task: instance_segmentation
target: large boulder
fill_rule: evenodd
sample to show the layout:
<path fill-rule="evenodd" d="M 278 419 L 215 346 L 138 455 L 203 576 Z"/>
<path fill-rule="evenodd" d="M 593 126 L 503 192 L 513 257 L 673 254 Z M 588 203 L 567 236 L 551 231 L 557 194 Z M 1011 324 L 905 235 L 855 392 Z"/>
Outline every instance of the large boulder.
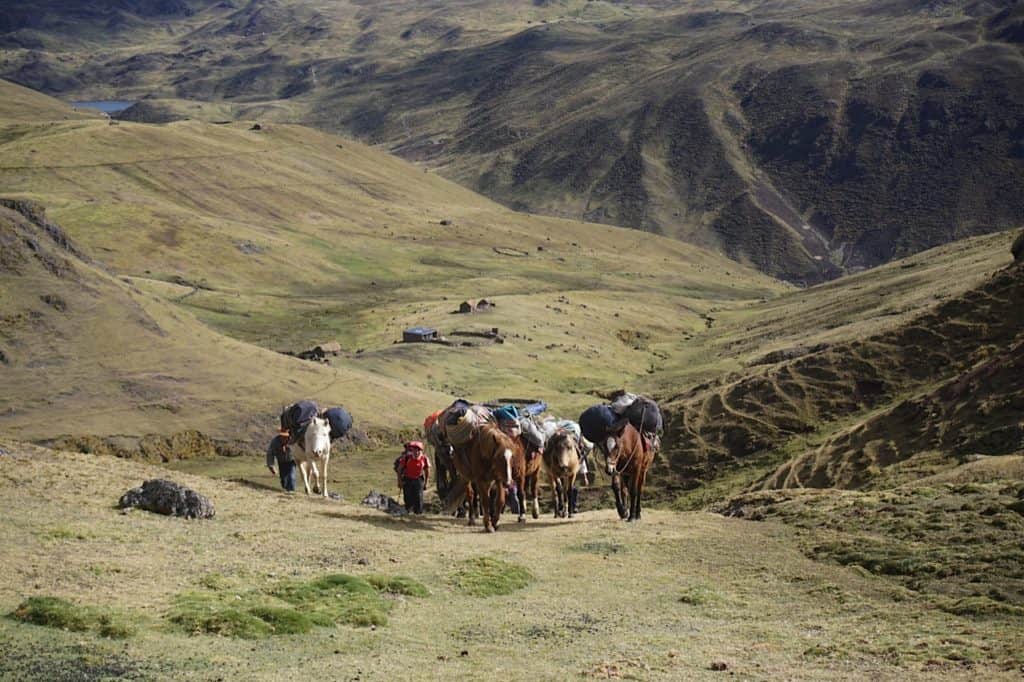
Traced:
<path fill-rule="evenodd" d="M 1024 262 L 1024 230 L 1017 237 L 1013 243 L 1011 249 L 1015 262 Z"/>
<path fill-rule="evenodd" d="M 215 514 L 214 507 L 208 498 L 188 488 L 168 480 L 154 479 L 143 482 L 142 486 L 128 491 L 119 499 L 119 508 L 137 508 L 165 515 L 189 518 L 213 518 Z"/>

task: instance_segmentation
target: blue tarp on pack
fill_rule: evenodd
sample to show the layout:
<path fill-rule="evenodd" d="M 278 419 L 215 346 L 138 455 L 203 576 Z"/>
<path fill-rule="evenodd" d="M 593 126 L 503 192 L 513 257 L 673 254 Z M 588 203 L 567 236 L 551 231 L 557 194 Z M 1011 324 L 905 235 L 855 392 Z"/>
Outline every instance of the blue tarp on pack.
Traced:
<path fill-rule="evenodd" d="M 620 418 L 612 410 L 608 405 L 600 404 L 586 409 L 580 416 L 578 421 L 583 437 L 595 444 L 603 443 L 609 432 Z"/>
<path fill-rule="evenodd" d="M 346 435 L 353 425 L 353 419 L 349 412 L 342 407 L 335 407 L 327 410 L 323 415 L 328 421 L 331 431 L 330 437 L 332 441 Z"/>
<path fill-rule="evenodd" d="M 528 404 L 520 408 L 520 415 L 537 416 L 548 410 L 547 402 L 541 401 Z"/>

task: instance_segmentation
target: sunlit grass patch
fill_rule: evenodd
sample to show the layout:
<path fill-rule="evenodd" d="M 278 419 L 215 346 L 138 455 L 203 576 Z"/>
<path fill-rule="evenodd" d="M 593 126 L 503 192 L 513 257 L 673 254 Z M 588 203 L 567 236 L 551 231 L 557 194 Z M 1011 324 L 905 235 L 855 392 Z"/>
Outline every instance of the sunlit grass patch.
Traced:
<path fill-rule="evenodd" d="M 452 581 L 456 588 L 471 595 L 481 597 L 504 595 L 526 587 L 535 577 L 524 567 L 492 557 L 478 557 L 462 562 L 452 576 Z"/>
<path fill-rule="evenodd" d="M 130 623 L 125 615 L 106 608 L 79 605 L 59 597 L 38 596 L 25 599 L 10 615 L 15 619 L 36 625 L 77 632 L 95 632 L 104 637 L 119 639 L 130 637 L 135 633 L 135 627 Z"/>
<path fill-rule="evenodd" d="M 316 623 L 321 625 L 336 624 L 347 624 L 360 626 L 385 625 L 390 604 L 382 598 L 377 589 L 364 579 L 344 574 L 332 574 L 308 581 L 288 581 L 273 589 L 272 594 L 282 600 L 310 614 Z"/>
<path fill-rule="evenodd" d="M 367 582 L 380 592 L 391 594 L 415 597 L 428 597 L 430 594 L 429 590 L 421 583 L 413 579 L 406 576 L 396 576 L 370 575 L 366 577 Z"/>
<path fill-rule="evenodd" d="M 714 604 L 722 601 L 722 595 L 716 590 L 708 585 L 700 584 L 694 584 L 684 588 L 678 599 L 679 602 L 692 606 L 705 606 Z"/>
<path fill-rule="evenodd" d="M 420 583 L 408 577 L 375 575 L 364 578 L 342 574 L 332 574 L 309 580 L 288 580 L 266 589 L 232 590 L 233 582 L 219 573 L 210 573 L 199 582 L 207 589 L 178 595 L 168 619 L 179 629 L 192 634 L 210 634 L 247 639 L 261 638 L 276 635 L 305 633 L 316 627 L 331 627 L 336 625 L 373 626 L 386 624 L 391 603 L 382 593 L 421 597 L 429 596 L 428 590 Z"/>

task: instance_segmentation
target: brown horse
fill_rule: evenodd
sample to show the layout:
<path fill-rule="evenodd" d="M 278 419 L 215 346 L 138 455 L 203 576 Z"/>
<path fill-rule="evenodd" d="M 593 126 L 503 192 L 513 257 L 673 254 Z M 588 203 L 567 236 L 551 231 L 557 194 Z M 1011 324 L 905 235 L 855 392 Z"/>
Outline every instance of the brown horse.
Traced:
<path fill-rule="evenodd" d="M 632 425 L 627 423 L 619 435 L 609 438 L 605 446 L 607 452 L 606 471 L 613 479 L 613 490 L 619 515 L 628 521 L 639 521 L 641 517 L 641 497 L 648 470 L 654 458 L 654 452 L 641 434 Z M 628 502 L 628 518 L 626 514 Z"/>
<path fill-rule="evenodd" d="M 464 491 L 469 502 L 469 525 L 474 525 L 476 512 L 475 498 L 480 497 L 485 531 L 492 532 L 497 529 L 500 516 L 506 500 L 506 490 L 513 479 L 512 462 L 516 449 L 515 443 L 495 425 L 488 423 L 480 427 L 466 447 L 457 447 L 455 451 L 455 465 L 462 479 L 469 482 Z"/>
<path fill-rule="evenodd" d="M 577 473 L 580 466 L 580 458 L 577 444 L 574 437 L 566 431 L 559 429 L 548 441 L 543 453 L 543 459 L 544 467 L 548 474 L 552 489 L 555 518 L 573 517 L 572 507 L 570 501 Z"/>
<path fill-rule="evenodd" d="M 532 499 L 532 515 L 535 519 L 539 517 L 538 482 L 542 459 L 540 451 L 522 435 L 513 440 L 515 447 L 512 460 L 512 476 L 517 488 L 516 495 L 519 511 L 518 522 L 525 523 L 526 499 Z"/>

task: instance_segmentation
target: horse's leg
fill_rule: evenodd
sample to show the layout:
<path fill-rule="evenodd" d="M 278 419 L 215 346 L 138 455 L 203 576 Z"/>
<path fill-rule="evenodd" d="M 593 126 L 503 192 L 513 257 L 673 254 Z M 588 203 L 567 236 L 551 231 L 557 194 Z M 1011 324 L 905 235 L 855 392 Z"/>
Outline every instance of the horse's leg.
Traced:
<path fill-rule="evenodd" d="M 525 491 L 526 485 L 526 479 L 524 476 L 517 484 L 516 496 L 519 512 L 517 520 L 520 523 L 525 523 L 526 519 L 525 515 L 526 511 L 525 506 L 526 495 Z"/>
<path fill-rule="evenodd" d="M 559 498 L 558 487 L 560 484 L 558 478 L 549 472 L 549 480 L 551 488 L 554 513 L 554 517 L 558 519 L 559 513 Z"/>
<path fill-rule="evenodd" d="M 532 499 L 532 516 L 534 519 L 538 519 L 540 510 L 539 505 L 538 493 L 539 481 L 539 471 L 531 475 L 529 482 L 530 492 L 530 496 Z"/>
<path fill-rule="evenodd" d="M 304 488 L 307 495 L 311 494 L 309 482 L 308 469 L 308 463 L 304 461 L 299 462 L 299 467 L 303 480 Z"/>
<path fill-rule="evenodd" d="M 476 508 L 477 494 L 475 488 L 475 483 L 471 482 L 466 482 L 466 501 L 468 509 L 468 521 L 467 525 L 471 526 L 475 525 L 476 517 Z"/>
<path fill-rule="evenodd" d="M 633 503 L 635 508 L 635 520 L 638 521 L 641 519 L 641 499 L 646 477 L 646 470 L 642 470 L 637 473 L 635 489 L 635 499 Z"/>
<path fill-rule="evenodd" d="M 621 474 L 614 474 L 612 478 L 612 487 L 617 511 L 621 519 L 627 519 L 627 509 L 623 498 L 622 483 L 622 479 Z"/>
<path fill-rule="evenodd" d="M 567 484 L 566 488 L 568 492 L 566 503 L 568 515 L 567 513 L 568 518 L 573 518 L 574 515 L 573 510 L 573 490 L 575 486 L 576 473 L 571 471 L 567 475 Z"/>
<path fill-rule="evenodd" d="M 629 493 L 629 507 L 630 511 L 627 521 L 632 522 L 638 520 L 637 512 L 638 498 L 638 472 L 634 472 L 627 478 L 626 483 Z"/>
<path fill-rule="evenodd" d="M 500 518 L 506 502 L 506 490 L 504 486 L 499 483 L 493 488 L 492 509 L 492 527 L 495 532 L 498 528 Z"/>
<path fill-rule="evenodd" d="M 327 480 L 327 468 L 329 460 L 328 457 L 323 457 L 320 469 L 320 474 L 322 482 L 319 485 L 322 494 L 325 498 L 329 496 L 326 488 Z"/>

